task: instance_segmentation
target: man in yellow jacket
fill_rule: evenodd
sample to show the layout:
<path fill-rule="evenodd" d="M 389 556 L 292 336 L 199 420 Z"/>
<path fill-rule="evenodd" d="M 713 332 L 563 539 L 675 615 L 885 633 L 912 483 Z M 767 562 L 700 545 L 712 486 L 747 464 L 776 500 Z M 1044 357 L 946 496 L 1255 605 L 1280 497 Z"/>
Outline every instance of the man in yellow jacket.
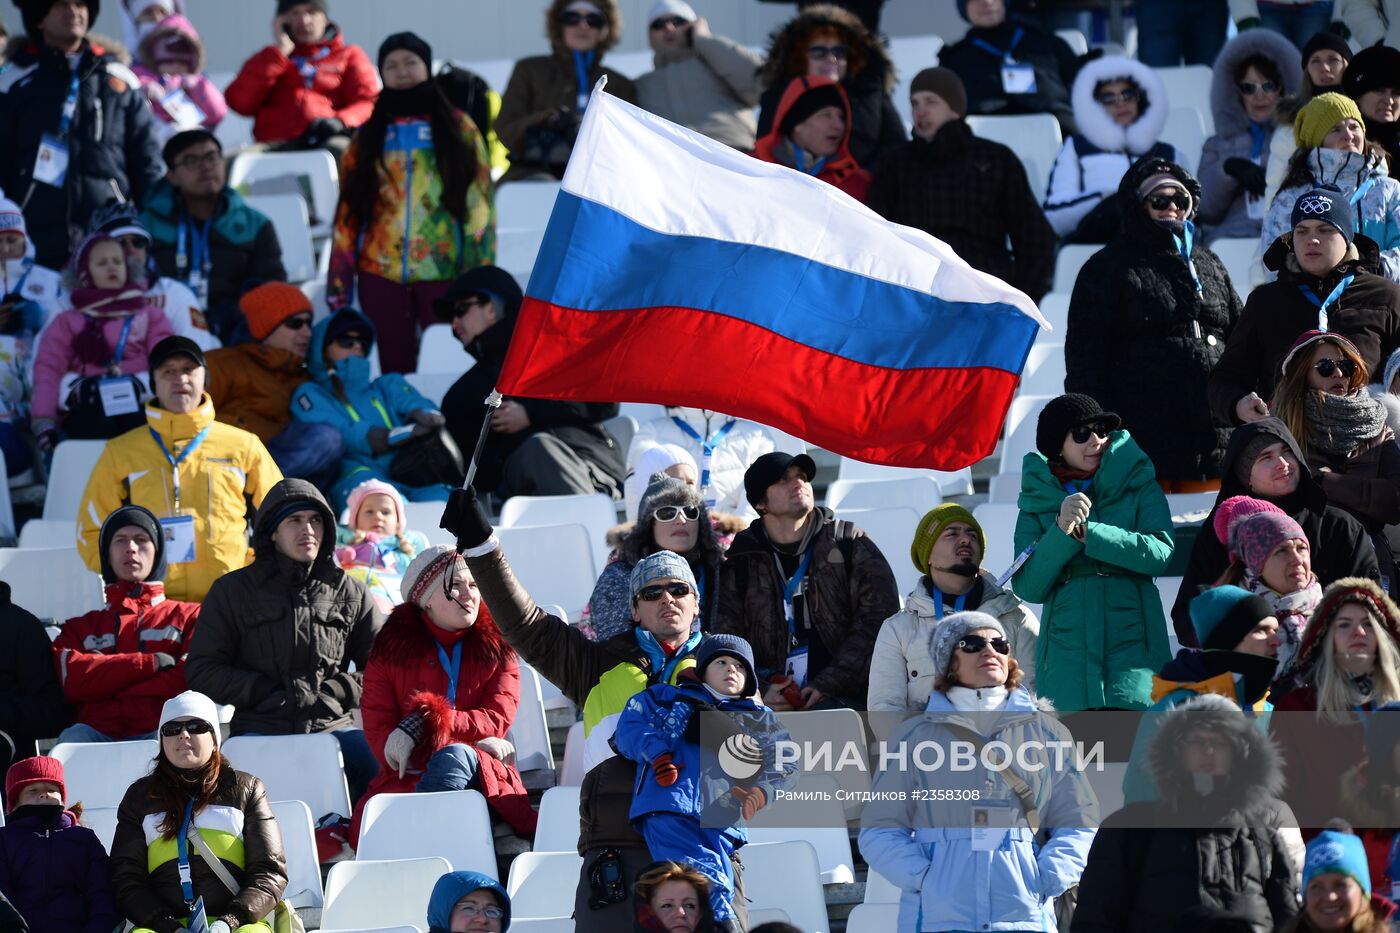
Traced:
<path fill-rule="evenodd" d="M 247 534 L 248 522 L 268 492 L 283 476 L 261 441 L 252 433 L 216 421 L 213 403 L 204 391 L 206 375 L 204 355 L 194 342 L 179 336 L 163 339 L 150 353 L 151 381 L 156 397 L 145 406 L 147 424 L 109 440 L 89 479 L 80 508 L 77 529 L 79 550 L 90 569 L 100 569 L 99 536 L 103 518 L 122 505 L 143 505 L 160 519 L 169 564 L 164 588 L 168 599 L 200 602 L 214 581 L 226 572 L 246 566 L 251 556 Z"/>

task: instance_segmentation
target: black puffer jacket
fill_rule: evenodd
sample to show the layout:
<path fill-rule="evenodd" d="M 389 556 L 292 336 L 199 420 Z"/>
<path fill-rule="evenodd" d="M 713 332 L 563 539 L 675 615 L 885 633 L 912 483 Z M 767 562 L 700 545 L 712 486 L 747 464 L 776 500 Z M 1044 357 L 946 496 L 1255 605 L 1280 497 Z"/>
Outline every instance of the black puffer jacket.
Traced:
<path fill-rule="evenodd" d="M 25 204 L 28 233 L 37 250 L 36 262 L 50 268 L 62 268 L 95 209 L 119 197 L 141 204 L 164 172 L 155 122 L 136 76 L 103 48 L 85 40 L 78 64 L 79 88 L 76 112 L 68 135 L 69 163 L 64 185 L 59 187 L 33 181 L 32 174 L 43 135 L 58 134 L 62 112 L 70 89 L 72 72 L 64 54 L 28 40 L 23 42 L 0 78 L 0 185 L 10 198 Z"/>
<path fill-rule="evenodd" d="M 1172 610 L 1172 621 L 1182 646 L 1200 647 L 1189 613 L 1189 604 L 1201 587 L 1212 586 L 1229 564 L 1227 550 L 1213 532 L 1214 515 L 1221 503 L 1234 496 L 1255 496 L 1253 492 L 1236 477 L 1234 465 L 1250 442 L 1258 434 L 1266 434 L 1285 443 L 1302 466 L 1299 486 L 1294 493 L 1282 499 L 1270 500 L 1290 515 L 1303 529 L 1310 544 L 1312 569 L 1323 586 L 1343 577 L 1358 576 L 1380 580 L 1375 551 L 1361 524 L 1345 510 L 1328 504 L 1326 495 L 1304 462 L 1295 439 L 1280 419 L 1271 417 L 1236 428 L 1230 438 L 1221 465 L 1221 488 L 1215 504 L 1195 540 L 1188 566 Z"/>
<path fill-rule="evenodd" d="M 188 684 L 217 702 L 236 705 L 231 733 L 300 734 L 349 727 L 353 710 L 359 706 L 363 673 L 374 635 L 383 621 L 365 585 L 347 576 L 334 561 L 335 517 L 315 486 L 299 479 L 284 479 L 269 491 L 257 513 L 253 537 L 255 562 L 215 581 L 203 603 L 199 625 L 186 662 Z M 277 550 L 272 539 L 275 518 L 294 501 L 321 513 L 324 533 L 317 558 L 309 565 L 291 560 Z"/>
<path fill-rule="evenodd" d="M 0 580 L 0 731 L 10 736 L 15 748 L 0 739 L 0 765 L 7 769 L 12 761 L 35 755 L 35 740 L 55 735 L 69 724 L 69 716 L 54 666 L 51 640 L 40 621 L 31 613 L 12 602 L 10 584 Z"/>
<path fill-rule="evenodd" d="M 1320 279 L 1301 271 L 1292 252 L 1291 232 L 1279 237 L 1263 256 L 1266 267 L 1279 273 L 1277 281 L 1259 286 L 1251 292 L 1237 326 L 1209 379 L 1210 406 L 1217 418 L 1236 424 L 1235 406 L 1240 399 L 1254 391 L 1268 404 L 1272 397 L 1286 353 L 1301 334 L 1318 327 L 1318 308 L 1301 291 L 1305 288 L 1320 299 L 1326 297 L 1345 275 L 1354 274 L 1354 279 L 1329 308 L 1328 329 L 1348 338 L 1359 351 L 1373 380 L 1379 378 L 1387 359 L 1400 345 L 1400 286 L 1381 275 L 1379 247 L 1365 235 L 1357 235 L 1347 255 L 1339 265 Z"/>
<path fill-rule="evenodd" d="M 940 51 L 938 63 L 956 72 L 964 85 L 968 103 L 967 115 L 1008 115 L 1049 112 L 1056 117 L 1066 138 L 1076 132 L 1069 91 L 1079 66 L 1078 59 L 1064 40 L 1027 21 L 1009 17 L 1001 25 L 991 28 L 971 27 L 962 39 Z M 1003 51 L 1010 48 L 1018 30 L 1022 32 L 1012 51 L 1015 61 L 1034 67 L 1036 93 L 1009 95 L 1005 92 L 1002 80 L 1003 55 L 989 50 L 981 42 Z"/>
<path fill-rule="evenodd" d="M 1175 176 L 1199 205 L 1200 187 L 1195 178 L 1171 161 L 1147 156 L 1133 165 L 1123 178 L 1117 194 L 1124 231 L 1087 261 L 1076 281 L 1071 300 L 1066 338 L 1066 390 L 1094 397 L 1105 410 L 1117 412 L 1154 465 L 1159 480 L 1197 480 L 1217 478 L 1230 429 L 1227 422 L 1212 419 L 1207 401 L 1207 379 L 1241 313 L 1241 303 L 1219 259 L 1197 239 L 1191 251 L 1202 294 L 1198 296 L 1190 268 L 1178 253 L 1170 231 L 1149 219 L 1144 212 L 1136 190 L 1147 178 L 1165 172 Z"/>
<path fill-rule="evenodd" d="M 1278 753 L 1259 726 L 1225 698 L 1204 694 L 1163 715 L 1148 761 L 1162 793 L 1161 800 L 1131 805 L 1107 818 L 1096 835 L 1081 879 L 1073 933 L 1111 933 L 1174 930 L 1183 911 L 1200 905 L 1248 919 L 1257 933 L 1272 933 L 1297 914 L 1297 890 L 1292 859 L 1280 829 L 1297 824 L 1280 795 L 1284 783 Z M 1234 765 L 1228 785 L 1207 796 L 1198 794 L 1182 762 L 1180 744 L 1190 730 L 1206 729 L 1231 741 Z"/>

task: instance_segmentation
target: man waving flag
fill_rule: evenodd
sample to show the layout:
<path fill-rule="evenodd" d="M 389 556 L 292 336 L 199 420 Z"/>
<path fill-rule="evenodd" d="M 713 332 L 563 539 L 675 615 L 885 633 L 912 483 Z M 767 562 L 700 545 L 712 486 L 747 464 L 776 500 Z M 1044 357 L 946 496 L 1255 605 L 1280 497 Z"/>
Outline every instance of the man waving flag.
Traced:
<path fill-rule="evenodd" d="M 920 231 L 890 223 L 825 182 L 780 166 L 761 162 L 625 103 L 599 88 L 593 94 L 541 247 L 497 388 L 502 394 L 544 398 L 647 402 L 713 409 L 773 426 L 845 456 L 882 464 L 954 471 L 992 452 L 1038 326 L 1045 324 L 1030 298 L 996 278 L 972 269 L 945 244 Z"/>

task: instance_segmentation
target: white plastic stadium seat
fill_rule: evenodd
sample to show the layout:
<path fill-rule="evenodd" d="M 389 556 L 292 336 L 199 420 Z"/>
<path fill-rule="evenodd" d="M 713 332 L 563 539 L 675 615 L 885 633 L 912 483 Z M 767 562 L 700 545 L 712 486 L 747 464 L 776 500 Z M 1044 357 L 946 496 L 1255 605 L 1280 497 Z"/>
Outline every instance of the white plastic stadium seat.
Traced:
<path fill-rule="evenodd" d="M 879 904 L 892 903 L 897 904 L 901 893 L 898 887 L 872 868 L 868 872 L 864 893 L 863 904 Z M 893 929 L 895 925 L 891 924 L 883 929 Z"/>
<path fill-rule="evenodd" d="M 1058 155 L 1063 139 L 1058 121 L 1051 114 L 1028 114 L 1009 116 L 986 116 L 976 115 L 967 117 L 966 122 L 976 136 L 1004 144 L 1013 150 L 1027 167 L 1027 174 L 1032 192 L 1040 198 L 1047 189 L 1048 174 Z M 1032 165 L 1037 174 L 1031 175 Z"/>
<path fill-rule="evenodd" d="M 339 178 L 335 158 L 325 149 L 290 152 L 244 152 L 232 161 L 228 174 L 228 186 L 240 189 L 253 182 L 285 176 L 307 177 L 312 197 L 307 212 L 314 215 L 316 222 L 309 228 L 313 238 L 328 236 L 339 196 Z"/>
<path fill-rule="evenodd" d="M 899 79 L 891 96 L 906 128 L 912 125 L 912 111 L 910 103 L 910 88 L 914 76 L 920 71 L 937 65 L 939 53 L 944 44 L 943 39 L 936 35 L 889 37 L 885 42 Z"/>
<path fill-rule="evenodd" d="M 1066 367 L 1063 342 L 1054 342 L 1047 340 L 1038 340 L 1031 348 L 1017 391 L 1017 395 L 1047 395 L 1052 397 L 1063 393 L 1066 374 Z"/>
<path fill-rule="evenodd" d="M 99 808 L 119 806 L 129 786 L 139 778 L 151 772 L 160 747 L 157 738 L 105 743 L 61 743 L 51 748 L 50 755 L 63 763 L 68 800 Z"/>
<path fill-rule="evenodd" d="M 406 381 L 431 402 L 440 408 L 447 393 L 461 374 L 424 372 L 402 373 Z M 469 456 L 470 452 L 464 452 L 464 456 Z"/>
<path fill-rule="evenodd" d="M 562 692 L 559 687 L 535 671 L 539 683 L 543 705 L 546 710 L 557 709 L 573 709 L 574 705 Z M 541 604 L 541 608 L 548 613 L 554 615 L 568 624 L 569 618 L 567 612 L 561 606 L 550 604 Z M 518 662 L 522 668 L 531 666 L 521 658 Z"/>
<path fill-rule="evenodd" d="M 515 527 L 497 527 L 496 534 L 515 574 L 527 591 L 539 602 L 553 602 L 562 605 L 572 617 L 577 617 L 588 602 L 597 579 L 589 531 L 581 523 Z"/>
<path fill-rule="evenodd" d="M 416 368 L 418 372 L 431 373 L 449 373 L 458 378 L 475 364 L 475 359 L 463 348 L 461 343 L 454 335 L 450 324 L 440 323 L 431 325 L 424 330 L 420 338 Z"/>
<path fill-rule="evenodd" d="M 586 773 L 584 767 L 584 727 L 581 720 L 570 726 L 566 738 L 564 756 L 557 783 L 561 786 L 580 786 Z"/>
<path fill-rule="evenodd" d="M 847 933 L 886 933 L 897 928 L 899 904 L 895 903 L 875 902 L 868 902 L 857 905 L 848 916 L 846 927 Z"/>
<path fill-rule="evenodd" d="M 1014 504 L 1018 502 L 1022 476 L 1020 472 L 1013 473 L 1001 473 L 990 478 L 989 485 L 988 503 L 995 504 Z"/>
<path fill-rule="evenodd" d="M 746 845 L 742 850 L 745 892 L 749 898 L 751 909 L 780 908 L 788 913 L 791 923 L 806 933 L 824 933 L 830 929 L 820 878 L 820 869 L 816 851 L 809 842 L 799 840 L 784 842 Z"/>
<path fill-rule="evenodd" d="M 0 450 L 0 540 L 6 540 L 16 537 L 17 531 L 14 515 L 9 483 L 5 480 L 8 476 L 8 470 L 3 453 Z"/>
<path fill-rule="evenodd" d="M 68 519 L 48 520 L 40 518 L 28 520 L 19 531 L 19 547 L 27 549 L 44 548 L 74 548 L 77 530 L 75 521 Z"/>
<path fill-rule="evenodd" d="M 861 715 L 851 710 L 843 709 L 781 713 L 780 719 L 789 736 L 801 748 L 818 749 L 829 745 L 833 750 L 833 766 L 825 769 L 824 774 L 846 792 L 847 799 L 843 802 L 849 819 L 857 816 L 862 806 L 860 795 L 870 789 L 869 769 L 849 764 L 840 768 L 833 767 L 849 746 L 863 763 L 867 758 L 867 747 L 865 727 Z"/>
<path fill-rule="evenodd" d="M 1088 42 L 1083 32 L 1078 29 L 1057 29 L 1054 34 L 1063 40 L 1077 56 L 1083 56 L 1089 51 Z"/>
<path fill-rule="evenodd" d="M 234 736 L 225 741 L 222 752 L 237 769 L 257 775 L 263 782 L 269 798 L 275 800 L 300 800 L 307 804 L 316 820 L 333 813 L 348 817 L 351 813 L 349 795 L 338 741 L 329 732 L 302 735 L 266 736 Z"/>
<path fill-rule="evenodd" d="M 911 476 L 906 478 L 872 479 L 868 480 L 838 479 L 829 486 L 826 495 L 826 505 L 833 509 L 872 509 L 902 507 L 913 508 L 921 514 L 943 502 L 937 482 L 928 476 Z"/>
<path fill-rule="evenodd" d="M 1070 294 L 1052 291 L 1043 296 L 1038 307 L 1042 315 L 1051 326 L 1051 331 L 1046 336 L 1063 341 L 1066 333 L 1069 308 Z"/>
<path fill-rule="evenodd" d="M 422 533 L 427 539 L 430 545 L 455 545 L 455 537 L 439 526 L 445 503 L 439 501 L 417 502 L 405 501 L 405 521 L 410 530 Z"/>
<path fill-rule="evenodd" d="M 1015 557 L 1014 542 L 1014 531 L 1019 512 L 1015 504 L 998 504 L 984 503 L 976 507 L 972 512 L 983 530 L 988 543 L 983 566 L 997 578 L 1010 566 Z"/>
<path fill-rule="evenodd" d="M 348 860 L 334 864 L 328 873 L 325 889 L 326 906 L 322 914 L 322 929 L 365 929 L 375 927 L 411 926 L 424 920 L 431 893 L 438 878 L 452 870 L 446 859 L 435 857 L 385 861 Z"/>
<path fill-rule="evenodd" d="M 1023 396 L 1016 399 L 1013 403 L 1025 400 L 1031 400 L 1026 413 L 1002 442 L 999 472 L 1009 472 L 1020 471 L 1026 454 L 1036 450 L 1035 438 L 1039 414 L 1051 397 L 1045 396 Z"/>
<path fill-rule="evenodd" d="M 830 796 L 825 800 L 805 800 L 788 804 L 780 802 L 764 808 L 746 825 L 750 844 L 780 842 L 799 837 L 811 843 L 817 852 L 822 885 L 854 883 L 854 860 L 843 804 L 836 799 L 837 783 L 826 775 L 805 774 L 795 789 L 799 791 L 826 791 Z M 800 815 L 802 826 L 794 829 L 795 813 Z"/>
<path fill-rule="evenodd" d="M 1195 176 L 1206 138 L 1205 125 L 1200 110 L 1190 106 L 1173 105 L 1170 109 L 1167 121 L 1160 140 L 1170 144 L 1177 150 L 1178 164 Z"/>
<path fill-rule="evenodd" d="M 106 440 L 65 440 L 55 447 L 49 473 L 42 518 L 48 519 L 76 519 L 88 480 L 106 445 Z M 106 516 L 98 516 L 95 521 L 99 522 Z"/>
<path fill-rule="evenodd" d="M 838 463 L 838 480 L 898 479 L 913 476 L 928 476 L 935 480 L 942 496 L 973 495 L 973 486 L 970 468 L 949 472 L 916 468 L 886 466 L 843 457 Z"/>
<path fill-rule="evenodd" d="M 55 619 L 58 623 L 102 607 L 104 603 L 101 577 L 87 568 L 74 546 L 55 548 L 0 548 L 0 578 L 11 586 L 11 601 L 41 619 Z"/>
<path fill-rule="evenodd" d="M 596 569 L 604 567 L 609 553 L 606 537 L 609 530 L 617 524 L 617 506 L 609 497 L 601 493 L 584 495 L 544 496 L 514 496 L 506 500 L 502 506 L 499 525 L 503 528 L 527 526 L 579 524 L 586 528 Z M 575 612 L 583 606 L 573 607 L 565 603 L 567 609 Z"/>
<path fill-rule="evenodd" d="M 90 807 L 84 806 L 81 818 L 81 824 L 92 830 L 102 844 L 104 849 L 110 853 L 117 825 L 119 807 Z"/>
<path fill-rule="evenodd" d="M 512 904 L 512 922 L 516 918 L 553 918 L 572 915 L 576 890 L 584 857 L 572 852 L 528 852 L 520 854 L 512 861 L 506 888 Z"/>
<path fill-rule="evenodd" d="M 1174 107 L 1198 105 L 1207 137 L 1215 132 L 1213 113 L 1209 106 L 1212 69 L 1206 65 L 1189 65 L 1174 67 L 1159 67 L 1153 69 L 1162 81 L 1169 101 Z"/>
<path fill-rule="evenodd" d="M 572 933 L 575 929 L 575 923 L 572 917 L 536 918 L 517 919 L 512 915 L 511 933 Z"/>
<path fill-rule="evenodd" d="M 445 858 L 456 871 L 468 870 L 481 872 L 493 878 L 498 874 L 490 817 L 484 797 L 474 789 L 431 793 L 381 793 L 372 797 L 364 807 L 357 857 L 369 860 L 407 859 L 434 856 Z"/>
<path fill-rule="evenodd" d="M 341 928 L 329 929 L 325 927 L 319 928 L 320 933 L 424 933 L 421 927 L 411 925 L 398 925 L 386 927 L 371 927 Z"/>
<path fill-rule="evenodd" d="M 537 672 L 522 663 L 519 667 L 520 698 L 516 713 L 510 729 L 510 737 L 515 749 L 515 765 L 520 772 L 546 768 L 552 772 L 555 766 L 542 696 L 541 679 Z"/>
<path fill-rule="evenodd" d="M 316 278 L 316 258 L 312 243 L 310 218 L 305 200 L 298 194 L 282 194 L 250 195 L 245 198 L 248 205 L 266 215 L 272 223 L 282 250 L 282 260 L 289 281 L 293 283 L 305 282 Z"/>
<path fill-rule="evenodd" d="M 283 896 L 296 908 L 321 909 L 325 903 L 315 836 L 314 817 L 305 802 L 295 800 L 273 801 L 271 806 L 282 837 L 289 881 Z"/>
<path fill-rule="evenodd" d="M 538 813 L 538 825 L 533 850 L 537 852 L 576 852 L 580 828 L 579 811 L 581 788 L 577 786 L 557 786 L 548 789 L 543 793 Z"/>
<path fill-rule="evenodd" d="M 1053 280 L 1052 292 L 1071 294 L 1080 271 L 1089 258 L 1101 250 L 1104 246 L 1095 244 L 1079 245 L 1072 244 L 1061 247 L 1057 255 Z"/>
<path fill-rule="evenodd" d="M 876 509 L 838 509 L 835 517 L 850 521 L 863 530 L 884 556 L 893 573 L 898 591 L 902 595 L 911 591 L 921 575 L 905 557 L 909 554 L 917 525 L 927 510 L 904 506 Z"/>
<path fill-rule="evenodd" d="M 1247 299 L 1249 292 L 1250 270 L 1259 246 L 1258 238 L 1245 238 L 1220 238 L 1211 242 L 1208 247 L 1220 260 L 1234 287 L 1241 300 Z"/>
<path fill-rule="evenodd" d="M 1009 408 L 1003 428 L 1003 438 L 1009 437 L 1020 424 L 1029 416 L 1037 416 L 1041 408 L 1055 396 L 1048 395 L 1034 396 L 1022 394 L 1014 398 Z"/>

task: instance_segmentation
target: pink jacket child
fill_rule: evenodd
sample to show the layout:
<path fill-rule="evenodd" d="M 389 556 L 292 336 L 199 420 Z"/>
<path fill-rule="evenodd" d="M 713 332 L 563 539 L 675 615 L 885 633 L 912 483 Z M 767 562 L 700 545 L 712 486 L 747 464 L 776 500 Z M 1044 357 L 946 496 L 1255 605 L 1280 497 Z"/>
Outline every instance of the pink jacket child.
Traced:
<path fill-rule="evenodd" d="M 349 493 L 347 511 L 348 527 L 338 528 L 336 556 L 341 567 L 365 566 L 400 578 L 415 556 L 429 546 L 425 535 L 407 528 L 403 497 L 393 485 L 373 478 L 358 485 Z"/>
<path fill-rule="evenodd" d="M 106 234 L 94 234 L 86 239 L 75 254 L 68 272 L 73 285 L 70 297 L 73 306 L 57 315 L 42 333 L 35 357 L 31 413 L 32 428 L 42 450 L 49 451 L 56 442 L 60 388 L 64 375 L 71 372 L 83 377 L 130 375 L 147 372 L 149 351 L 161 340 L 175 334 L 165 312 L 149 303 L 141 273 L 129 269 L 119 241 Z M 120 410 L 104 412 L 99 392 L 83 393 L 80 382 L 70 401 L 63 428 L 70 437 L 108 438 L 145 422 L 139 407 L 133 415 Z M 113 409 L 126 408 L 113 402 Z"/>
<path fill-rule="evenodd" d="M 171 135 L 178 130 L 200 126 L 212 130 L 223 120 L 228 110 L 222 91 L 203 74 L 205 54 L 203 45 L 193 25 L 185 16 L 176 14 L 165 18 L 143 36 L 139 44 L 133 71 L 140 79 L 153 111 L 164 125 L 164 133 Z"/>

